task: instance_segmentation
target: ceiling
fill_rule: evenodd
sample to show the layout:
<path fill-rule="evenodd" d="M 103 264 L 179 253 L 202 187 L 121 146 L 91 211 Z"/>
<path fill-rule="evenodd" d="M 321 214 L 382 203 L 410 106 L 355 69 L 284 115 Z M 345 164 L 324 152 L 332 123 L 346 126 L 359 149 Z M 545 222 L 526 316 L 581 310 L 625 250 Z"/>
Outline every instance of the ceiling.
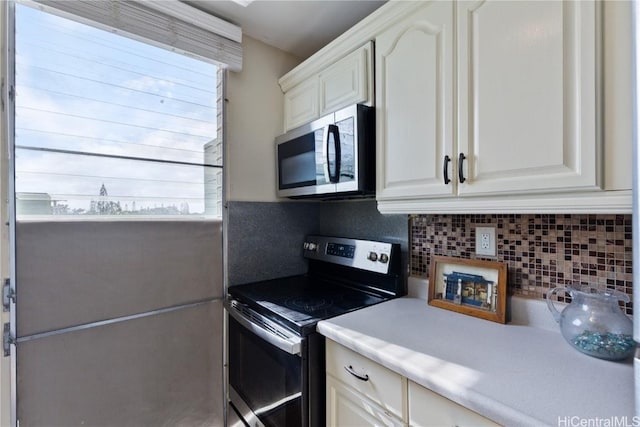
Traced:
<path fill-rule="evenodd" d="M 386 2 L 385 0 L 257 0 L 244 7 L 230 0 L 192 0 L 187 3 L 241 27 L 244 34 L 286 51 L 302 59 L 307 58 Z"/>

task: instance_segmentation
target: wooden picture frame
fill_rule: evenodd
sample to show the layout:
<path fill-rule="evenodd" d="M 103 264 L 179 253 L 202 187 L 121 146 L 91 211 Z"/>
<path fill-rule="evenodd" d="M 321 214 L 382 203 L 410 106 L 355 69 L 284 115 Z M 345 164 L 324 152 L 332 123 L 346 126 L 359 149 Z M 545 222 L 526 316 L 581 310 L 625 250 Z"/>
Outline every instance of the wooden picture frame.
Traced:
<path fill-rule="evenodd" d="M 439 256 L 433 256 L 431 260 L 428 295 L 428 304 L 433 306 L 500 323 L 506 323 L 507 269 L 506 264 L 501 262 L 458 258 Z"/>

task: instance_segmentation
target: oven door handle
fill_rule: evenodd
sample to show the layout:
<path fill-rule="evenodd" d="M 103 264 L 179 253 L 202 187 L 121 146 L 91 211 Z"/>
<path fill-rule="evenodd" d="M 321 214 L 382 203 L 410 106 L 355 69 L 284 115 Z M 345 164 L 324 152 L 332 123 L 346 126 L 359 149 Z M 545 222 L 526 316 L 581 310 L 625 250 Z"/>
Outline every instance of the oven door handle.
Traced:
<path fill-rule="evenodd" d="M 284 338 L 276 335 L 250 320 L 242 314 L 225 302 L 225 305 L 229 314 L 239 323 L 244 327 L 269 343 L 286 352 L 293 355 L 300 355 L 301 351 L 301 345 L 302 339 L 295 336 Z"/>

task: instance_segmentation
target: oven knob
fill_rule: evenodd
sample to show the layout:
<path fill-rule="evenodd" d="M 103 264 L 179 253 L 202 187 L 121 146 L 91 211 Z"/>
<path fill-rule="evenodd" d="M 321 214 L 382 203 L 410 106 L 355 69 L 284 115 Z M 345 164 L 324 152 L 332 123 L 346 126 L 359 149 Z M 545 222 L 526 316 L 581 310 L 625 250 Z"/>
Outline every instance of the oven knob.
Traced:
<path fill-rule="evenodd" d="M 389 260 L 388 254 L 382 253 L 379 258 L 379 261 L 382 263 L 387 263 Z"/>
<path fill-rule="evenodd" d="M 308 245 L 307 249 L 310 251 L 316 251 L 317 249 L 317 244 L 315 243 L 308 243 Z"/>
<path fill-rule="evenodd" d="M 374 261 L 374 262 L 378 260 L 378 256 L 377 253 L 373 252 L 370 252 L 368 256 L 368 258 L 370 261 Z"/>

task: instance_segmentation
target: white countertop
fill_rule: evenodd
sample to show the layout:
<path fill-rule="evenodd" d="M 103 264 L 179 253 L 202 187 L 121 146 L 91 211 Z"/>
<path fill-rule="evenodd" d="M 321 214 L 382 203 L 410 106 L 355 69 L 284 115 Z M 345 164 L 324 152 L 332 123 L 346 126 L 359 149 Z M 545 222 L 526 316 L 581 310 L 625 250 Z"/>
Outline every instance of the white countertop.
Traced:
<path fill-rule="evenodd" d="M 598 419 L 626 419 L 626 425 L 632 425 L 634 410 L 633 364 L 631 360 L 624 362 L 605 361 L 585 355 L 572 348 L 559 332 L 535 327 L 510 324 L 504 325 L 430 306 L 422 299 L 406 297 L 393 300 L 327 320 L 319 322 L 317 328 L 321 334 L 377 362 L 419 384 L 436 392 L 503 425 L 512 426 L 537 425 L 610 425 L 606 424 L 575 424 Z"/>

